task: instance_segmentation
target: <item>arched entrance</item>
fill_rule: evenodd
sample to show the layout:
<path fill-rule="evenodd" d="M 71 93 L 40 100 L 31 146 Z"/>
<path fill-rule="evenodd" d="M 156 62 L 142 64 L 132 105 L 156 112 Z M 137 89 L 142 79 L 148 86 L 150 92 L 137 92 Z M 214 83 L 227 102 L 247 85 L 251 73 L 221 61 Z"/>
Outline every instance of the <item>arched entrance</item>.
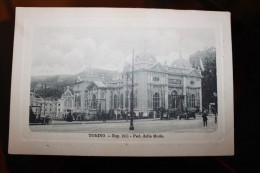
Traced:
<path fill-rule="evenodd" d="M 183 95 L 179 95 L 177 91 L 175 90 L 173 90 L 169 96 L 168 100 L 169 100 L 168 106 L 169 104 L 169 109 L 178 109 L 183 110 L 183 105 L 184 97 Z"/>

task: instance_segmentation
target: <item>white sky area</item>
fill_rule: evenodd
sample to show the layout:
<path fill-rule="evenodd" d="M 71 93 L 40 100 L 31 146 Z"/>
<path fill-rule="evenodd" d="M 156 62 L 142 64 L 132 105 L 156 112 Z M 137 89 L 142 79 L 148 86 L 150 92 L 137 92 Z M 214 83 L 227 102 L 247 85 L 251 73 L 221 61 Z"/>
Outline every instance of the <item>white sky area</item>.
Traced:
<path fill-rule="evenodd" d="M 117 28 L 113 27 L 109 28 L 93 27 L 80 28 L 74 27 L 61 28 L 57 27 L 47 27 L 45 28 L 38 28 L 34 33 L 32 60 L 32 75 L 44 75 L 67 74 L 75 74 L 83 71 L 89 68 L 96 68 L 122 71 L 123 67 L 126 62 L 131 63 L 134 49 L 135 56 L 145 50 L 155 56 L 158 62 L 169 65 L 175 60 L 180 57 L 180 51 L 183 58 L 188 60 L 189 56 L 199 50 L 202 50 L 207 47 L 215 46 L 214 31 L 209 29 L 165 28 L 130 28 L 125 27 Z"/>

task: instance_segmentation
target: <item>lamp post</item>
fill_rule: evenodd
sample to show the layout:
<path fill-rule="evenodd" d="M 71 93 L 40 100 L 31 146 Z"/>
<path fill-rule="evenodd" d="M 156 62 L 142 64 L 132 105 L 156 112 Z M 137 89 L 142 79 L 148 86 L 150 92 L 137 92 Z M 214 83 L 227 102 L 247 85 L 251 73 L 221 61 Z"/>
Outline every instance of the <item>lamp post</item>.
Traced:
<path fill-rule="evenodd" d="M 44 91 L 44 118 L 45 116 L 45 103 L 46 91 L 46 84 L 44 84 L 44 89 L 43 87 Z"/>
<path fill-rule="evenodd" d="M 215 92 L 213 92 L 213 94 L 215 101 L 215 113 L 214 111 L 215 115 L 215 123 L 217 123 L 217 113 L 218 109 L 217 100 L 217 93 Z"/>
<path fill-rule="evenodd" d="M 133 94 L 134 90 L 134 49 L 133 51 L 132 66 L 132 80 L 131 91 L 131 95 L 130 110 L 131 108 L 130 112 L 131 110 L 130 121 L 130 125 L 129 130 L 134 130 L 133 120 L 134 116 L 134 110 L 133 106 L 134 107 L 133 103 L 134 101 L 134 97 L 133 99 L 134 93 Z"/>

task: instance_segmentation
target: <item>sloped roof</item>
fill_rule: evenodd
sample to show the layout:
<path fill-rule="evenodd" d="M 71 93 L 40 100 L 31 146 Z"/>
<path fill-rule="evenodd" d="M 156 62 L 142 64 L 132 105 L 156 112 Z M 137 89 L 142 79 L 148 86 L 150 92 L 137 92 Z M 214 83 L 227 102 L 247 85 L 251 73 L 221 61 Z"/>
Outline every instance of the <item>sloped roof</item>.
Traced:
<path fill-rule="evenodd" d="M 101 81 L 92 81 L 87 87 L 87 88 L 91 88 L 95 86 L 99 88 L 103 88 L 107 86 Z"/>
<path fill-rule="evenodd" d="M 82 82 L 83 81 L 80 76 L 77 76 L 76 83 Z"/>
<path fill-rule="evenodd" d="M 70 89 L 68 85 L 67 88 L 64 92 L 63 94 L 63 98 L 65 95 L 65 97 L 70 95 L 73 96 L 74 92 L 71 88 Z"/>
<path fill-rule="evenodd" d="M 95 81 L 93 82 L 97 85 L 96 86 L 100 88 L 101 87 L 106 87 L 106 86 L 103 82 L 99 81 Z"/>

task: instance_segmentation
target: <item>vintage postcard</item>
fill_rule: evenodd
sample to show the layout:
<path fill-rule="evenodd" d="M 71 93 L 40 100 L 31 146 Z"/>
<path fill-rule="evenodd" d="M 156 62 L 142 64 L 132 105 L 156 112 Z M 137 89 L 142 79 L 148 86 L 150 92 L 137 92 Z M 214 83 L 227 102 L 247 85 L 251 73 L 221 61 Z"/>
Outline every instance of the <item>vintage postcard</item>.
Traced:
<path fill-rule="evenodd" d="M 233 79 L 232 66 L 230 12 L 191 11 L 151 9 L 77 8 L 17 8 L 16 13 L 10 115 L 9 148 L 9 154 L 66 155 L 99 156 L 203 156 L 234 155 Z"/>

